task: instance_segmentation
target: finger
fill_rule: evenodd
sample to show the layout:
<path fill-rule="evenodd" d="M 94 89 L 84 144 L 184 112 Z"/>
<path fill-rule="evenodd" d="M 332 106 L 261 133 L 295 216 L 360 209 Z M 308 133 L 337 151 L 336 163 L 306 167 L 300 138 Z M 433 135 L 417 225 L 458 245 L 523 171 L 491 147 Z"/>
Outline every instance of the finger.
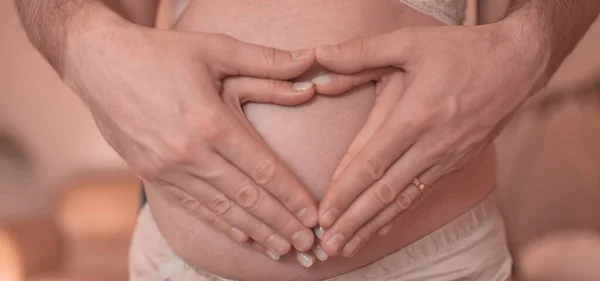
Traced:
<path fill-rule="evenodd" d="M 287 240 L 276 233 L 267 225 L 250 214 L 234 202 L 233 202 L 223 194 L 215 189 L 209 184 L 198 178 L 191 176 L 187 176 L 183 181 L 182 188 L 199 202 L 199 204 L 206 206 L 213 213 L 231 225 L 237 228 L 250 237 L 275 253 L 281 255 L 289 252 L 291 245 Z M 193 206 L 188 206 L 188 208 L 193 208 Z M 190 210 L 195 212 L 197 210 Z"/>
<path fill-rule="evenodd" d="M 386 225 L 379 229 L 377 233 L 382 236 L 386 236 L 396 223 L 399 214 L 414 208 L 432 191 L 432 186 L 439 178 L 440 170 L 440 166 L 434 166 L 418 177 L 419 181 L 423 183 L 425 188 L 424 190 L 419 189 L 419 185 L 411 182 L 396 198 L 393 205 L 392 203 L 372 221 L 372 229 L 377 229 L 383 222 Z"/>
<path fill-rule="evenodd" d="M 229 237 L 238 242 L 242 243 L 247 241 L 249 237 L 240 230 L 234 227 L 216 215 L 183 190 L 174 186 L 166 186 L 162 188 L 170 195 L 180 202 L 184 208 L 201 219 L 210 223 L 217 230 L 228 235 Z"/>
<path fill-rule="evenodd" d="M 393 110 L 400 99 L 404 91 L 404 76 L 402 72 L 398 72 L 393 74 L 387 75 L 382 80 L 377 86 L 376 92 L 380 93 L 375 100 L 375 104 L 368 118 L 364 125 L 350 145 L 347 151 L 333 174 L 332 182 L 336 180 L 339 175 L 364 146 L 367 141 L 372 137 L 385 121 Z M 391 89 L 386 91 L 385 89 Z"/>
<path fill-rule="evenodd" d="M 393 218 L 392 221 L 391 221 L 383 227 L 377 232 L 380 236 L 386 236 L 392 229 L 395 224 L 395 220 Z"/>
<path fill-rule="evenodd" d="M 275 197 L 280 202 L 303 223 L 306 227 L 311 228 L 317 225 L 317 213 L 315 199 L 309 191 L 291 171 L 278 159 L 273 154 L 267 145 L 256 139 L 249 134 L 238 125 L 223 133 L 220 139 L 214 142 L 215 149 L 221 155 L 230 163 L 237 167 L 259 186 Z"/>
<path fill-rule="evenodd" d="M 382 177 L 385 172 L 415 141 L 420 129 L 416 126 L 414 116 L 411 108 L 407 108 L 399 102 L 395 109 L 364 145 L 360 151 L 339 175 L 335 181 L 331 183 L 320 205 L 319 224 L 326 228 L 330 228 L 339 217 L 361 193 Z"/>
<path fill-rule="evenodd" d="M 393 189 L 391 194 L 385 194 L 391 197 L 390 203 L 386 199 L 387 206 L 381 211 L 368 220 L 354 235 L 344 247 L 342 251 L 343 255 L 349 257 L 354 255 L 358 250 L 361 245 L 351 242 L 354 241 L 366 241 L 380 229 L 387 224 L 393 221 L 401 213 L 412 207 L 419 197 L 428 192 L 431 187 L 429 184 L 425 184 L 425 180 L 432 182 L 436 180 L 433 176 L 438 168 L 436 167 L 427 169 L 419 176 L 419 180 L 415 180 L 415 176 L 406 186 L 399 188 L 397 194 Z M 411 173 L 404 165 L 396 165 L 404 159 L 402 159 L 389 169 L 389 181 L 394 181 L 403 182 L 402 174 L 414 175 L 417 173 Z M 374 198 L 379 197 L 376 201 L 380 201 L 383 199 L 375 193 L 379 192 L 376 185 L 363 194 L 357 201 L 361 200 L 366 204 Z M 407 158 L 414 155 L 413 159 L 418 159 L 416 154 L 406 153 Z M 357 215 L 349 210 L 347 215 Z M 386 175 L 381 181 L 385 180 Z"/>
<path fill-rule="evenodd" d="M 371 81 L 379 81 L 384 75 L 398 70 L 397 68 L 389 67 L 384 67 L 382 68 L 369 69 L 356 73 L 346 74 L 323 72 L 319 73 L 319 75 L 311 80 L 315 85 L 316 90 L 319 94 L 328 95 L 338 95 L 347 92 L 347 91 Z"/>
<path fill-rule="evenodd" d="M 390 224 L 386 230 L 388 233 L 391 229 L 393 220 L 402 212 L 409 208 L 410 204 L 419 197 L 421 193 L 417 187 L 411 185 L 406 187 L 402 194 L 398 196 L 394 202 L 388 206 L 359 230 L 354 235 L 344 247 L 341 254 L 346 257 L 351 257 L 355 255 L 362 246 L 362 243 L 356 243 L 356 241 L 367 241 L 380 229 L 386 224 Z"/>
<path fill-rule="evenodd" d="M 308 101 L 315 94 L 313 82 L 300 82 L 294 83 L 280 80 L 264 79 L 248 77 L 232 77 L 224 80 L 222 90 L 223 99 L 228 103 L 238 106 L 247 102 L 270 103 L 282 105 L 296 105 Z"/>
<path fill-rule="evenodd" d="M 209 52 L 203 51 L 211 55 L 208 59 L 211 63 L 210 67 L 217 70 L 222 76 L 250 76 L 260 78 L 266 78 L 282 80 L 288 80 L 294 78 L 307 71 L 313 64 L 315 60 L 315 54 L 313 49 L 309 49 L 296 51 L 288 51 L 247 43 L 222 34 L 211 34 L 206 37 L 209 41 Z"/>
<path fill-rule="evenodd" d="M 251 243 L 254 250 L 261 253 L 265 253 L 267 256 L 273 260 L 277 261 L 280 259 L 280 255 L 279 255 L 275 253 L 271 250 L 267 248 L 266 248 L 259 243 L 255 241 L 252 241 Z"/>
<path fill-rule="evenodd" d="M 284 238 L 293 243 L 296 248 L 302 251 L 310 250 L 314 242 L 314 234 L 299 221 L 278 201 L 270 194 L 257 185 L 253 180 L 249 178 L 242 172 L 220 157 L 211 160 L 213 168 L 209 171 L 205 171 L 199 172 L 198 176 L 202 178 L 234 201 L 245 210 L 268 225 Z"/>
<path fill-rule="evenodd" d="M 312 252 L 314 253 L 315 257 L 321 261 L 325 261 L 327 260 L 329 256 L 327 254 L 321 247 L 319 244 L 318 244 L 313 247 Z"/>
<path fill-rule="evenodd" d="M 300 264 L 301 265 L 306 268 L 310 268 L 314 263 L 316 260 L 315 256 L 311 253 L 307 252 L 303 252 L 297 251 L 296 254 L 296 258 L 297 260 Z"/>
<path fill-rule="evenodd" d="M 428 168 L 426 161 L 423 161 L 423 154 L 421 150 L 417 149 L 413 146 L 395 163 L 393 164 L 383 177 L 367 189 L 356 199 L 335 224 L 326 234 L 324 239 L 328 239 L 328 232 L 339 234 L 333 246 L 329 245 L 324 249 L 329 253 L 329 251 L 339 251 L 344 246 L 344 255 L 348 255 L 354 253 L 355 247 L 360 246 L 358 242 L 364 242 L 363 238 L 354 234 L 370 221 L 391 203 L 406 186 L 410 183 L 414 176 L 419 174 L 423 171 Z M 346 240 L 352 237 L 355 240 Z"/>
<path fill-rule="evenodd" d="M 323 46 L 316 47 L 316 58 L 319 63 L 326 68 L 336 72 L 345 73 L 352 73 L 359 72 L 365 69 L 392 66 L 400 67 L 405 64 L 412 57 L 412 53 L 414 49 L 416 36 L 415 32 L 410 29 L 398 29 L 400 30 L 385 34 L 368 37 L 359 37 L 337 45 Z"/>

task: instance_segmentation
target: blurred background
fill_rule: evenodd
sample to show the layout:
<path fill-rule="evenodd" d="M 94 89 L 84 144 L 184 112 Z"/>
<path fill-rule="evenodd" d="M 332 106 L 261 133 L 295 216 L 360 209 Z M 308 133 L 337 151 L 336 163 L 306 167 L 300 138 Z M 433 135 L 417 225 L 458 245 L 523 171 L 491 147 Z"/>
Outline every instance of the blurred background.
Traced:
<path fill-rule="evenodd" d="M 29 44 L 18 20 L 12 0 L 0 1 L 0 281 L 43 280 L 127 280 L 127 252 L 139 202 L 138 182 L 123 162 L 104 141 L 84 106 L 57 77 L 51 68 Z M 526 280 L 600 280 L 600 150 L 600 33 L 600 20 L 597 21 L 571 56 L 567 59 L 546 90 L 539 94 L 522 109 L 497 140 L 499 177 L 497 195 L 507 224 L 510 247 L 515 256 L 517 276 Z M 478 13 L 480 22 L 490 22 L 502 16 L 506 1 L 494 1 L 494 6 L 478 10 L 471 0 L 467 24 L 474 24 Z M 168 1 L 163 1 L 157 23 L 167 27 L 171 15 L 176 12 Z"/>

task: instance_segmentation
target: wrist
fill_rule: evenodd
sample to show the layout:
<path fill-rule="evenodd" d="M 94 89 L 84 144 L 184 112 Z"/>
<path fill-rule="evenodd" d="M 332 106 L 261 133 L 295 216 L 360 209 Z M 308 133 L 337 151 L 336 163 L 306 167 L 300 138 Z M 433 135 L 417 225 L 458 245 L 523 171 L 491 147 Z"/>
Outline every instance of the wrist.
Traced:
<path fill-rule="evenodd" d="M 104 5 L 91 3 L 93 4 L 87 4 L 71 17 L 65 28 L 64 41 L 61 66 L 59 73 L 66 83 L 72 87 L 76 84 L 82 69 L 90 68 L 89 63 L 100 60 L 106 54 L 107 50 L 113 49 L 120 39 L 118 38 L 124 38 L 129 31 L 138 27 L 122 18 Z"/>
<path fill-rule="evenodd" d="M 545 86 L 564 58 L 554 41 L 554 36 L 547 24 L 542 21 L 536 10 L 532 9 L 523 8 L 512 13 L 504 19 L 498 22 L 491 24 L 492 32 L 500 41 L 506 43 L 503 45 L 504 51 L 515 57 L 513 68 L 518 65 L 523 69 L 529 69 L 533 73 L 526 73 L 532 80 L 532 92 L 534 93 L 540 90 Z"/>

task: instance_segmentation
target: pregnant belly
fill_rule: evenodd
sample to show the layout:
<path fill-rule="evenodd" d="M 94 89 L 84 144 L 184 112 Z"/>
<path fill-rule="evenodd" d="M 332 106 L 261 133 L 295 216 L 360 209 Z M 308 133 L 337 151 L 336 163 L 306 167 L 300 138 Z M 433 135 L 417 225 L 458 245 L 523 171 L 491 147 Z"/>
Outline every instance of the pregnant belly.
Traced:
<path fill-rule="evenodd" d="M 412 211 L 403 214 L 402 225 L 394 228 L 386 237 L 374 237 L 352 258 L 332 258 L 309 269 L 302 268 L 291 255 L 276 262 L 259 253 L 232 241 L 224 235 L 216 232 L 208 225 L 187 213 L 179 206 L 164 195 L 148 190 L 149 203 L 158 226 L 168 242 L 185 261 L 199 269 L 232 279 L 251 280 L 320 280 L 347 272 L 373 262 L 403 247 L 439 227 L 470 208 L 489 193 L 495 180 L 495 172 L 493 149 L 489 149 L 464 169 L 443 178 L 435 184 L 436 191 L 429 196 L 428 200 Z M 321 44 L 333 44 L 358 36 L 380 34 L 411 25 L 438 25 L 437 21 L 417 13 L 394 0 L 280 0 L 276 1 L 224 0 L 217 1 L 195 0 L 189 6 L 176 26 L 178 30 L 224 33 L 244 41 L 290 50 L 312 47 Z M 267 143 L 313 192 L 317 197 L 321 197 L 330 178 L 346 149 L 365 121 L 374 103 L 374 86 L 367 84 L 336 97 L 319 96 L 307 104 L 295 107 L 286 107 L 264 104 L 249 104 L 244 109 L 248 118 Z"/>

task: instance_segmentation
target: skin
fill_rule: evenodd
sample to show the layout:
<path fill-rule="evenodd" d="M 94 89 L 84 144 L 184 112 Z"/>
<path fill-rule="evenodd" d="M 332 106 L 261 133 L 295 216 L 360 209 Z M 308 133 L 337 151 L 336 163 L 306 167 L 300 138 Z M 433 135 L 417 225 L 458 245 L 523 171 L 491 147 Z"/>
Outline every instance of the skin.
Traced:
<path fill-rule="evenodd" d="M 443 178 L 451 178 L 472 167 L 477 167 L 478 159 L 491 163 L 484 149 L 507 116 L 525 99 L 543 84 L 585 31 L 598 11 L 597 3 L 581 1 L 565 2 L 556 5 L 541 1 L 521 1 L 514 4 L 511 15 L 503 23 L 475 30 L 437 28 L 415 28 L 375 33 L 387 35 L 351 41 L 345 45 L 338 46 L 336 54 L 328 54 L 329 47 L 316 48 L 316 58 L 319 63 L 338 74 L 332 73 L 332 84 L 316 86 L 319 92 L 332 94 L 345 91 L 347 86 L 361 85 L 361 79 L 374 77 L 363 74 L 373 69 L 391 66 L 404 69 L 406 76 L 397 75 L 393 72 L 381 73 L 377 79 L 382 86 L 377 98 L 396 102 L 377 103 L 391 106 L 374 108 L 355 140 L 347 140 L 351 145 L 349 152 L 337 169 L 341 171 L 329 187 L 320 208 L 320 224 L 330 228 L 325 235 L 324 242 L 341 232 L 348 242 L 350 237 L 359 237 L 363 242 L 393 219 L 409 218 L 410 211 L 397 216 L 408 207 L 401 194 L 392 206 L 373 201 L 376 196 L 363 195 L 380 189 L 368 187 L 374 182 L 388 186 L 392 195 L 399 194 L 411 178 L 418 175 L 435 189 L 419 208 L 431 217 L 441 214 L 459 214 L 475 203 L 452 203 L 455 209 L 449 212 L 450 207 L 438 207 L 440 202 L 451 201 L 459 194 L 477 194 L 466 202 L 480 200 L 487 192 L 460 192 L 461 183 L 471 178 L 444 182 Z M 212 177 L 224 173 L 228 164 L 219 169 L 189 171 L 209 163 L 218 167 L 208 151 L 216 150 L 227 157 L 237 145 L 218 147 L 223 141 L 223 133 L 232 138 L 228 140 L 243 138 L 254 145 L 242 151 L 258 151 L 268 155 L 269 151 L 248 128 L 218 97 L 223 85 L 217 81 L 229 75 L 257 76 L 261 78 L 290 79 L 308 70 L 313 54 L 301 62 L 294 61 L 289 53 L 259 50 L 253 46 L 220 36 L 194 36 L 190 34 L 151 31 L 133 28 L 113 17 L 99 5 L 88 5 L 89 1 L 63 1 L 63 5 L 53 6 L 35 0 L 19 1 L 20 12 L 33 42 L 89 106 L 106 138 L 139 174 L 153 186 L 153 190 L 167 194 L 177 202 L 169 210 L 177 213 L 177 207 L 211 222 L 218 227 L 224 222 L 229 226 L 233 225 L 246 232 L 262 245 L 269 246 L 268 239 L 275 231 L 290 240 L 301 226 L 300 221 L 304 221 L 304 227 L 313 227 L 317 219 L 294 220 L 292 215 L 305 208 L 312 208 L 312 197 L 293 174 L 279 161 L 275 160 L 276 173 L 269 175 L 278 178 L 282 169 L 287 184 L 285 189 L 260 185 L 261 180 L 251 177 L 262 162 L 258 161 L 253 165 L 232 161 L 248 177 L 259 186 L 251 189 L 261 193 L 263 188 L 277 199 L 294 197 L 304 202 L 295 204 L 282 199 L 284 207 L 272 200 L 266 203 L 250 204 L 252 208 L 239 208 L 234 205 L 247 206 L 249 202 L 241 202 L 227 186 L 240 186 L 239 182 L 218 184 Z M 517 62 L 526 66 L 521 74 L 512 76 L 513 64 L 498 61 L 496 76 L 487 78 L 510 84 L 509 95 L 490 90 L 491 83 L 486 84 L 486 77 L 469 77 L 478 83 L 451 83 L 459 80 L 449 74 L 458 72 L 449 71 L 439 64 L 445 62 L 460 69 L 472 69 L 474 73 L 487 73 L 476 68 L 485 66 L 481 60 L 457 59 L 456 54 L 447 52 L 448 46 L 472 56 L 514 59 L 514 53 L 524 55 Z M 411 226 L 412 234 L 390 239 L 395 244 L 383 243 L 379 252 L 369 257 L 364 256 L 342 262 L 337 267 L 334 261 L 325 269 L 298 273 L 312 278 L 334 274 L 378 258 L 384 253 L 406 244 L 451 219 L 452 215 L 433 220 L 434 226 L 402 221 Z M 482 103 L 489 108 L 483 124 L 472 124 L 461 128 L 465 135 L 452 134 L 460 121 L 477 119 L 470 117 L 474 108 L 481 111 L 481 103 L 462 104 L 466 109 L 455 116 L 448 113 L 449 108 L 434 105 L 457 104 L 439 102 L 438 98 L 452 98 L 458 100 L 463 94 L 466 100 L 500 100 L 495 103 Z M 148 93 L 181 92 L 201 93 L 201 103 L 191 96 L 180 95 L 167 99 L 161 96 L 154 102 L 168 108 L 177 108 L 182 105 L 200 109 L 189 116 L 173 116 L 148 102 Z M 415 152 L 411 158 L 398 158 L 408 146 L 414 148 L 421 136 L 429 133 L 428 141 L 422 141 L 422 147 L 431 147 L 433 140 L 470 139 L 466 142 L 444 141 L 426 157 Z M 234 58 L 220 55 L 209 47 L 215 44 L 228 47 L 233 46 L 237 50 L 254 49 L 246 55 Z M 426 77 L 434 77 L 448 79 L 435 82 L 450 87 L 450 93 L 443 96 L 420 85 L 433 84 Z M 140 75 L 154 73 L 170 73 L 184 80 L 176 85 L 154 81 L 153 76 Z M 179 145 L 180 140 L 166 140 L 164 129 L 173 127 L 180 130 L 169 131 L 167 135 L 185 136 L 189 140 L 194 140 L 191 145 Z M 260 57 L 261 53 L 274 54 L 272 61 L 285 63 L 266 64 L 244 59 Z M 198 176 L 231 197 L 231 201 L 221 194 L 202 193 L 197 190 L 213 190 L 198 180 Z M 91 51 L 106 46 L 106 38 L 114 40 L 115 46 L 93 56 Z M 372 52 L 360 52 L 366 41 L 380 43 Z M 331 255 L 339 254 L 342 249 L 326 243 L 321 246 Z M 525 39 L 540 51 L 536 54 L 520 54 L 531 46 L 523 43 Z M 333 206 L 338 208 L 339 221 L 324 214 Z M 199 59 L 201 67 L 192 67 L 193 78 L 189 77 L 189 60 Z M 123 79 L 112 73 L 112 69 L 118 69 L 136 79 Z M 157 54 L 173 54 L 166 58 L 167 64 L 155 63 Z M 534 14 L 534 19 L 544 19 L 543 29 L 523 14 Z M 496 48 L 492 54 L 482 51 L 499 42 L 505 48 Z M 111 90 L 106 90 L 103 81 L 118 81 Z M 216 85 L 213 89 L 193 88 L 199 82 L 203 85 L 211 84 Z M 204 127 L 187 126 L 186 120 L 199 121 Z M 377 162 L 383 173 L 364 165 Z M 390 211 L 379 213 L 384 217 L 368 217 L 385 207 Z M 436 168 L 429 177 L 418 170 Z M 132 48 L 139 60 L 132 60 L 127 48 Z M 443 37 L 446 48 L 434 48 L 438 43 Z M 488 94 L 492 99 L 471 95 L 480 92 Z M 241 225 L 250 218 L 248 212 L 255 218 L 250 225 Z M 145 127 L 131 120 L 149 120 Z M 410 44 L 429 47 L 414 51 Z M 519 81 L 518 77 L 534 77 L 533 81 Z M 283 263 L 283 272 L 295 272 Z M 199 130 L 211 132 L 207 135 L 195 135 Z M 269 213 L 284 214 L 276 218 L 268 217 Z M 402 123 L 415 116 L 418 122 Z M 210 115 L 215 108 L 224 115 Z M 396 146 L 385 145 L 393 142 L 408 145 Z M 571 8 L 578 13 L 560 13 Z M 262 213 L 252 206 L 263 206 Z M 257 229 L 268 229 L 259 233 L 251 233 Z M 185 159 L 187 155 L 194 155 L 194 160 Z M 152 136 L 141 141 L 140 135 Z M 272 266 L 261 260 L 266 269 Z M 414 115 L 426 111 L 428 116 Z M 386 169 L 393 164 L 401 168 Z M 270 226 L 260 228 L 261 221 Z M 116 91 L 125 96 L 110 95 Z M 136 107 L 147 109 L 131 112 Z M 337 42 L 321 42 L 318 44 L 334 44 Z M 241 253 L 246 257 L 254 257 L 249 253 Z M 42 15 L 35 18 L 33 10 Z M 117 27 L 108 31 L 102 27 Z M 217 129 L 210 126 L 218 121 Z M 521 32 L 515 35 L 516 25 Z M 304 251 L 309 247 L 296 246 Z M 351 256 L 357 252 L 346 250 Z M 466 138 L 471 133 L 478 137 Z M 355 81 L 351 83 L 338 83 L 341 81 Z M 425 207 L 428 201 L 432 202 L 429 208 Z M 401 132 L 396 128 L 403 123 Z M 585 9 L 578 9 L 585 5 L 591 5 Z M 172 124 L 185 124 L 184 128 Z M 543 73 L 535 73 L 541 67 Z M 156 142 L 163 145 L 152 147 Z M 194 52 L 205 54 L 199 57 Z M 436 65 L 427 61 L 438 61 Z M 409 163 L 420 163 L 413 167 Z M 183 212 L 179 217 L 187 218 Z M 132 104 L 123 103 L 129 99 Z M 151 129 L 148 124 L 157 125 Z M 394 105 L 404 105 L 403 109 Z M 153 84 L 145 85 L 150 80 Z M 173 99 L 180 99 L 174 104 Z"/>
<path fill-rule="evenodd" d="M 462 169 L 488 147 L 520 105 L 545 86 L 560 64 L 587 30 L 600 11 L 600 1 L 534 1 L 512 1 L 507 16 L 497 23 L 473 27 L 407 28 L 376 36 L 359 38 L 338 45 L 317 47 L 317 62 L 334 72 L 351 74 L 369 69 L 392 66 L 405 70 L 404 85 L 398 86 L 401 78 L 392 78 L 378 98 L 389 101 L 379 103 L 352 144 L 338 167 L 319 208 L 319 224 L 327 229 L 321 246 L 328 254 L 351 253 L 378 231 L 383 234 L 413 198 L 415 186 L 409 183 L 416 177 L 436 192 L 438 181 L 446 175 Z"/>
<path fill-rule="evenodd" d="M 351 259 L 329 259 L 324 263 L 315 264 L 308 270 L 298 266 L 296 252 L 282 257 L 276 264 L 264 254 L 254 253 L 250 247 L 240 247 L 189 216 L 179 204 L 153 188 L 147 189 L 150 208 L 153 216 L 166 239 L 179 255 L 190 264 L 216 274 L 234 279 L 253 280 L 285 280 L 291 276 L 305 280 L 318 280 L 344 273 L 377 260 L 401 248 L 451 220 L 482 200 L 493 189 L 495 176 L 493 149 L 489 149 L 467 170 L 448 177 L 443 185 L 447 187 L 418 209 L 404 215 L 406 227 L 395 228 L 386 238 L 369 240 L 368 251 L 359 252 Z M 301 2 L 286 0 L 273 5 L 257 7 L 248 2 L 222 1 L 194 1 L 178 22 L 176 30 L 225 33 L 243 41 L 285 49 L 296 49 L 322 44 L 341 42 L 357 36 L 384 33 L 408 25 L 440 25 L 437 21 L 407 8 L 402 4 L 385 0 L 366 2 L 329 1 L 327 6 L 316 5 L 316 1 Z M 282 107 L 260 104 L 250 104 L 244 107 L 246 116 L 264 140 L 298 176 L 318 199 L 325 193 L 327 184 L 346 149 L 367 118 L 377 95 L 377 89 L 369 83 L 355 88 L 353 79 L 337 78 L 336 83 L 317 85 L 317 92 L 331 96 L 317 96 L 308 104 L 296 107 Z M 382 72 L 369 71 L 358 74 L 367 82 L 369 77 L 378 79 Z M 314 69 L 298 80 L 311 80 L 319 70 Z M 304 24 L 290 28 L 296 21 Z M 235 3 L 237 9 L 227 9 Z M 403 75 L 396 70 L 394 75 Z M 254 17 L 243 17 L 250 13 Z"/>

